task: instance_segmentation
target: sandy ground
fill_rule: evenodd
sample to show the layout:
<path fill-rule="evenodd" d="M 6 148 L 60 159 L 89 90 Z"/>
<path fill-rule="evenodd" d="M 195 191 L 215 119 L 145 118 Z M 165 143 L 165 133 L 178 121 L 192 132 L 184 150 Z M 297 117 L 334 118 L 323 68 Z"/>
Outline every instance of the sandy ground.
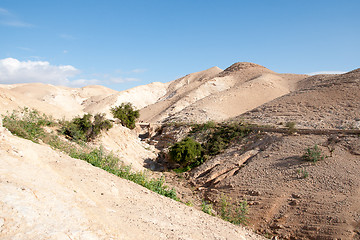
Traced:
<path fill-rule="evenodd" d="M 7 239 L 262 239 L 250 232 L 214 217 L 208 215 L 185 205 L 154 193 L 138 185 L 119 178 L 92 166 L 83 161 L 74 159 L 53 150 L 47 146 L 43 146 L 11 135 L 4 128 L 0 128 L 0 239 Z"/>

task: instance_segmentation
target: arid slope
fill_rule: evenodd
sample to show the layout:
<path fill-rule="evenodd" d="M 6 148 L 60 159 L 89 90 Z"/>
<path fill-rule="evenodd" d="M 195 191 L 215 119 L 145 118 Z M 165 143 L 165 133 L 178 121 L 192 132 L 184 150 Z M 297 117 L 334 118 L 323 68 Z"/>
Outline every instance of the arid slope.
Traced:
<path fill-rule="evenodd" d="M 286 94 L 295 89 L 295 84 L 306 76 L 305 75 L 285 74 L 278 74 L 262 66 L 252 63 L 236 63 L 223 71 L 218 68 L 212 68 L 202 72 L 189 75 L 183 78 L 174 81 L 173 84 L 184 81 L 187 84 L 173 90 L 169 89 L 167 95 L 154 104 L 148 106 L 141 110 L 142 120 L 146 122 L 181 121 L 190 122 L 188 121 L 202 122 L 210 120 L 222 121 L 245 112 L 273 99 Z"/>
<path fill-rule="evenodd" d="M 217 203 L 222 193 L 231 196 L 234 201 L 245 199 L 250 203 L 250 226 L 257 230 L 266 234 L 278 236 L 282 239 L 360 239 L 360 227 L 359 223 L 360 213 L 360 176 L 357 170 L 360 159 L 360 139 L 358 135 L 334 134 L 288 134 L 255 132 L 243 141 L 233 143 L 229 149 L 190 172 L 190 178 L 200 189 L 204 186 L 203 195 Z M 339 75 L 321 75 L 309 77 L 298 83 L 299 90 L 276 99 L 238 117 L 237 120 L 244 120 L 281 127 L 290 121 L 296 122 L 298 127 L 329 129 L 360 129 L 360 83 L 360 71 L 358 69 L 348 73 Z M 305 161 L 302 157 L 308 149 L 312 149 L 316 144 L 324 158 L 316 162 Z"/>
<path fill-rule="evenodd" d="M 298 127 L 313 128 L 348 129 L 360 127 L 360 68 L 347 73 L 339 75 L 319 75 L 310 77 L 303 80 L 298 83 L 298 90 L 294 92 L 274 100 L 240 116 L 238 119 L 246 119 L 252 122 L 256 122 L 260 124 L 268 124 L 277 125 L 292 121 L 296 123 Z"/>
<path fill-rule="evenodd" d="M 140 186 L 112 175 L 81 160 L 73 159 L 46 146 L 41 145 L 13 136 L 3 128 L 0 127 L 0 228 L 0 238 L 5 240 L 12 239 L 157 239 L 263 239 L 255 234 L 211 216 L 180 203 L 154 193 Z"/>

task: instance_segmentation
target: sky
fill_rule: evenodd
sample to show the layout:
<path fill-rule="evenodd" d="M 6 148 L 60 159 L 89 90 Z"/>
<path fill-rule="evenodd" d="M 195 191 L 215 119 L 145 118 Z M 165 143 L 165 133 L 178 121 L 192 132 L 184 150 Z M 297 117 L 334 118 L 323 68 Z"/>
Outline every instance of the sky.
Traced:
<path fill-rule="evenodd" d="M 224 69 L 236 62 L 253 62 L 264 66 L 276 72 L 285 73 L 311 74 L 321 72 L 346 72 L 360 67 L 360 0 L 354 0 L 235 0 L 96 0 L 0 0 L 0 84 L 31 82 L 38 82 L 75 87 L 96 84 L 102 85 L 119 91 L 154 82 L 169 82 L 190 73 L 204 70 L 216 66 Z"/>

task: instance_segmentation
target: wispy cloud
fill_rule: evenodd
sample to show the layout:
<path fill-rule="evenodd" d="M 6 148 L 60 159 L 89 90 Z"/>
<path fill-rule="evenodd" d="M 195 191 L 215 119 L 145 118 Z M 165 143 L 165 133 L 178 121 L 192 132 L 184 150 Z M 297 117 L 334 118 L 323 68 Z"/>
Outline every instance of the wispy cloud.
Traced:
<path fill-rule="evenodd" d="M 3 8 L 0 8 L 0 15 L 10 15 L 9 11 Z"/>
<path fill-rule="evenodd" d="M 19 49 L 24 51 L 33 52 L 34 50 L 30 48 L 24 47 L 16 47 Z"/>
<path fill-rule="evenodd" d="M 131 70 L 131 73 L 142 73 L 147 71 L 147 69 L 142 68 L 139 68 Z"/>
<path fill-rule="evenodd" d="M 136 82 L 141 80 L 137 78 L 130 78 L 116 77 L 116 78 L 114 77 L 109 79 L 110 83 L 119 83 L 132 82 Z"/>
<path fill-rule="evenodd" d="M 309 73 L 306 75 L 312 75 L 327 74 L 343 74 L 347 72 L 341 71 L 320 71 L 316 72 Z"/>
<path fill-rule="evenodd" d="M 59 37 L 67 40 L 74 40 L 77 38 L 69 34 L 59 34 Z"/>
<path fill-rule="evenodd" d="M 23 21 L 21 20 L 15 15 L 6 9 L 2 8 L 0 8 L 0 24 L 5 26 L 16 27 L 23 27 L 30 28 L 28 27 L 33 27 L 35 26 L 31 24 Z"/>
<path fill-rule="evenodd" d="M 142 73 L 148 71 L 148 69 L 144 68 L 136 68 L 134 69 L 133 69 L 129 71 L 124 71 L 120 69 L 115 70 L 116 73 L 121 74 L 137 74 Z"/>

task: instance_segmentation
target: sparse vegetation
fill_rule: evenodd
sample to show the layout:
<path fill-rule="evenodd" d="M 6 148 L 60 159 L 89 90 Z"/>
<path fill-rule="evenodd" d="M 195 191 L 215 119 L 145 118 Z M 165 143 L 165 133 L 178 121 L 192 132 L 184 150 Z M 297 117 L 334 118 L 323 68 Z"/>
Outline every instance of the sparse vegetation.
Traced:
<path fill-rule="evenodd" d="M 97 113 L 94 117 L 90 114 L 86 114 L 82 117 L 77 117 L 69 121 L 65 121 L 61 122 L 61 126 L 60 131 L 64 135 L 71 140 L 78 141 L 83 141 L 88 142 L 96 138 L 100 134 L 102 130 L 109 130 L 112 126 L 111 122 L 105 118 L 104 114 Z"/>
<path fill-rule="evenodd" d="M 221 198 L 220 203 L 220 217 L 224 220 L 232 223 L 237 225 L 242 224 L 246 224 L 247 222 L 248 206 L 247 201 L 239 201 L 237 204 L 233 205 L 229 202 L 232 199 L 228 199 L 224 194 Z"/>
<path fill-rule="evenodd" d="M 207 202 L 204 200 L 203 199 L 201 206 L 201 208 L 203 212 L 208 214 L 212 216 L 214 216 L 214 212 L 212 204 Z"/>
<path fill-rule="evenodd" d="M 111 112 L 115 118 L 119 119 L 122 125 L 129 128 L 130 129 L 134 129 L 135 127 L 136 120 L 140 117 L 139 111 L 134 109 L 133 105 L 130 103 L 123 103 L 119 106 L 118 106 L 111 108 Z"/>
<path fill-rule="evenodd" d="M 312 146 L 314 147 L 308 148 L 307 147 L 306 151 L 302 157 L 304 160 L 313 162 L 315 163 L 320 160 L 324 160 L 327 156 L 323 155 L 321 151 L 317 145 Z"/>
<path fill-rule="evenodd" d="M 309 176 L 309 174 L 303 167 L 302 169 L 298 169 L 297 172 L 298 175 L 301 175 L 298 177 L 305 179 Z"/>
<path fill-rule="evenodd" d="M 57 124 L 45 115 L 42 115 L 35 110 L 25 108 L 20 111 L 15 111 L 9 116 L 3 117 L 4 126 L 15 135 L 37 142 L 41 140 L 55 149 L 62 151 L 70 156 L 70 157 L 80 159 L 88 162 L 94 166 L 104 169 L 108 172 L 125 179 L 132 181 L 157 193 L 173 199 L 179 201 L 179 200 L 174 189 L 169 189 L 168 186 L 164 185 L 165 181 L 163 176 L 156 179 L 150 177 L 144 172 L 135 172 L 131 171 L 131 167 L 122 165 L 120 159 L 111 153 L 106 153 L 102 147 L 96 148 L 90 148 L 83 142 L 70 142 L 63 139 L 56 135 L 56 131 L 50 132 L 46 132 L 42 127 L 55 125 Z M 95 129 L 101 129 L 102 124 L 106 125 L 102 115 L 98 118 L 94 117 L 94 121 L 90 121 L 91 115 L 87 115 L 82 118 L 78 118 L 68 123 L 74 127 L 78 134 L 81 133 L 86 133 L 91 127 L 91 131 L 98 131 Z"/>
<path fill-rule="evenodd" d="M 41 114 L 36 110 L 32 110 L 26 107 L 18 111 L 14 110 L 11 114 L 7 116 L 3 116 L 3 126 L 7 128 L 11 132 L 15 135 L 32 141 L 38 143 L 39 139 L 45 136 L 45 132 L 43 128 L 45 126 L 51 126 L 56 124 L 49 116 L 48 118 L 45 114 Z"/>

